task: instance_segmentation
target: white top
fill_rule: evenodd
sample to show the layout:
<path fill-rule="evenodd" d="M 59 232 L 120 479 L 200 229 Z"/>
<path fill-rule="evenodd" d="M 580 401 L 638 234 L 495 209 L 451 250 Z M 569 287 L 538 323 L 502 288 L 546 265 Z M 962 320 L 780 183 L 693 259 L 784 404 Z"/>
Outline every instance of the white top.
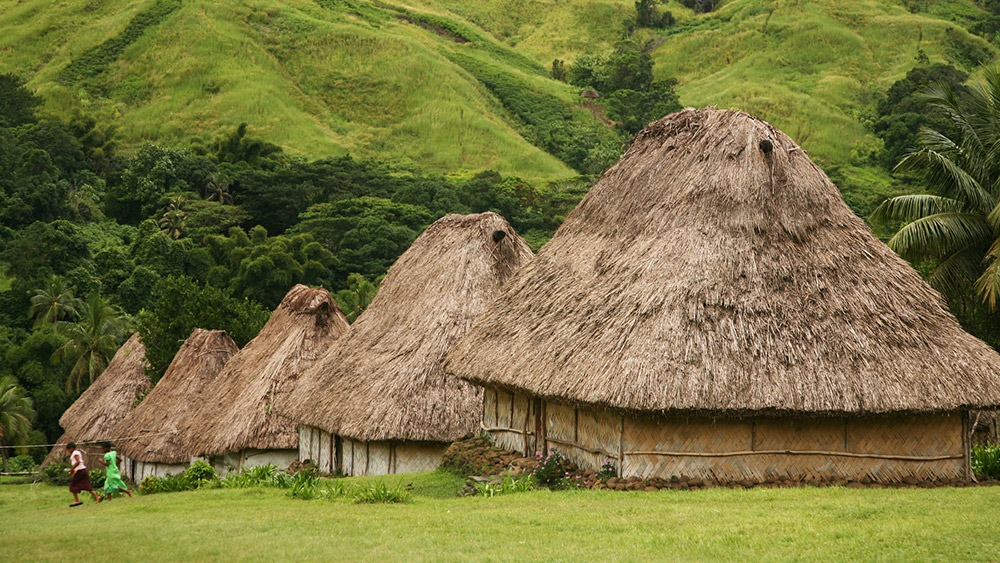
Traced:
<path fill-rule="evenodd" d="M 72 453 L 70 459 L 72 468 L 75 470 L 86 469 L 86 464 L 85 466 L 83 453 L 80 449 L 75 449 Z"/>

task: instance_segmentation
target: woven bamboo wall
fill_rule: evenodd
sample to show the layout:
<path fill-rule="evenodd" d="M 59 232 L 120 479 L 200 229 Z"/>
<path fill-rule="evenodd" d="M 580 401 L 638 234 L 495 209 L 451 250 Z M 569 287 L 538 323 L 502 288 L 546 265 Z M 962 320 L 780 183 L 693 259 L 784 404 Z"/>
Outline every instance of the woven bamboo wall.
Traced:
<path fill-rule="evenodd" d="M 486 389 L 484 396 L 484 415 L 483 426 L 492 436 L 494 441 L 499 447 L 524 453 L 529 456 L 534 450 L 534 413 L 531 402 L 525 395 L 517 395 L 501 390 Z"/>
<path fill-rule="evenodd" d="M 335 436 L 318 428 L 303 426 L 299 426 L 299 459 L 303 461 L 309 460 L 323 473 L 334 473 L 337 469 L 335 454 Z"/>
<path fill-rule="evenodd" d="M 428 471 L 437 469 L 448 444 L 419 442 L 395 442 L 381 441 L 365 442 L 342 438 L 342 470 L 344 474 L 352 476 L 368 476 Z"/>
<path fill-rule="evenodd" d="M 623 476 L 700 478 L 726 481 L 779 479 L 824 480 L 835 478 L 897 482 L 912 477 L 922 480 L 968 478 L 968 442 L 964 435 L 966 423 L 961 413 L 878 416 L 809 418 L 788 416 L 731 418 L 631 416 L 598 409 L 578 408 L 548 401 L 540 402 L 543 422 L 538 429 L 541 447 L 555 447 L 582 468 L 598 468 L 606 459 L 614 460 Z M 519 427 L 502 426 L 498 404 L 527 404 L 533 421 L 533 400 L 517 394 L 502 402 L 499 397 L 506 392 L 486 390 L 487 401 L 496 395 L 492 412 L 486 408 L 484 426 L 502 448 L 523 444 L 534 424 Z"/>

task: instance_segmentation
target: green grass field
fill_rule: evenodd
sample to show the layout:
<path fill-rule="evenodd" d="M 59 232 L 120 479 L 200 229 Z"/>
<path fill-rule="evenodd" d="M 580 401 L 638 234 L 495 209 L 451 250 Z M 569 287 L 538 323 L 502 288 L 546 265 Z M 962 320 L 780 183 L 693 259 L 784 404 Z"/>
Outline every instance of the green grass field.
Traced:
<path fill-rule="evenodd" d="M 285 491 L 270 489 L 218 489 L 122 498 L 106 504 L 68 508 L 71 497 L 64 487 L 0 485 L 0 542 L 5 560 L 107 559 L 126 560 L 252 559 L 257 560 L 663 560 L 995 560 L 1000 550 L 1000 488 L 864 490 L 821 488 L 636 492 L 579 491 L 538 491 L 490 498 L 454 496 L 464 483 L 451 475 L 435 472 L 379 478 L 390 484 L 413 484 L 413 503 L 395 505 L 357 505 L 346 499 L 304 501 L 290 498 Z"/>

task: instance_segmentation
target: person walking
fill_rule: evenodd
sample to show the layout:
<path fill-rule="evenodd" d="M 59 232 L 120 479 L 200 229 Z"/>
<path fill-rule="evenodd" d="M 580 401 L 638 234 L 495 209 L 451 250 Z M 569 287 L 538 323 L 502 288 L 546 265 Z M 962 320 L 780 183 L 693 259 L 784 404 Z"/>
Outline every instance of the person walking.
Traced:
<path fill-rule="evenodd" d="M 129 489 L 121 478 L 121 474 L 117 464 L 117 452 L 113 450 L 112 446 L 109 442 L 105 442 L 101 445 L 104 452 L 104 459 L 98 461 L 106 467 L 106 477 L 104 487 L 104 491 L 110 501 L 112 493 L 125 492 L 130 498 L 133 492 Z"/>
<path fill-rule="evenodd" d="M 71 442 L 65 447 L 70 454 L 71 470 L 70 491 L 73 495 L 74 501 L 70 506 L 78 506 L 84 504 L 79 499 L 78 494 L 82 491 L 87 491 L 91 493 L 94 498 L 96 503 L 100 503 L 103 499 L 97 495 L 91 484 L 89 473 L 84 461 L 83 451 L 77 449 L 75 443 Z"/>

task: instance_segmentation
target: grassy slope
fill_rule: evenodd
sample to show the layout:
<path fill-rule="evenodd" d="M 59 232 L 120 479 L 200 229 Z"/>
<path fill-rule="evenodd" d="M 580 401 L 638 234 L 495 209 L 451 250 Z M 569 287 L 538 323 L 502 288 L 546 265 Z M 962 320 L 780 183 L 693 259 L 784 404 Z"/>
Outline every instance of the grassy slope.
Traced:
<path fill-rule="evenodd" d="M 577 102 L 575 89 L 549 80 L 542 69 L 554 58 L 573 59 L 582 52 L 607 50 L 620 38 L 624 22 L 634 11 L 632 0 L 499 0 L 493 3 L 458 0 L 351 0 L 226 3 L 185 1 L 183 7 L 132 45 L 108 73 L 108 81 L 120 85 L 117 102 L 107 102 L 55 82 L 59 71 L 83 50 L 122 30 L 129 18 L 152 1 L 65 3 L 54 7 L 38 0 L 0 0 L 0 68 L 23 70 L 56 112 L 77 106 L 120 117 L 122 133 L 132 142 L 144 139 L 173 142 L 245 121 L 271 140 L 313 157 L 349 151 L 440 171 L 494 169 L 539 178 L 561 177 L 572 172 L 562 163 L 524 140 L 516 123 L 492 94 L 454 60 L 457 53 L 485 60 L 570 104 Z M 859 156 L 875 141 L 865 128 L 863 108 L 914 65 L 918 47 L 933 60 L 963 64 L 962 49 L 995 50 L 960 27 L 979 11 L 972 0 L 951 0 L 922 4 L 922 12 L 910 13 L 901 2 L 818 0 L 728 0 L 713 14 L 695 15 L 674 1 L 666 4 L 680 22 L 662 33 L 640 29 L 635 38 L 652 42 L 657 74 L 679 78 L 682 103 L 697 106 L 737 107 L 762 116 L 793 136 L 823 165 L 860 166 Z M 432 13 L 470 30 L 478 39 L 466 45 L 395 17 L 399 5 Z M 848 169 L 844 174 L 858 183 L 876 183 L 876 190 L 888 190 L 886 175 Z M 123 102 L 133 90 L 149 95 L 147 100 Z"/>
<path fill-rule="evenodd" d="M 639 30 L 633 38 L 652 46 L 657 76 L 678 78 L 681 102 L 693 106 L 713 105 L 743 109 L 769 120 L 801 143 L 821 163 L 849 164 L 856 148 L 873 142 L 862 122 L 861 109 L 915 65 L 918 46 L 932 59 L 963 65 L 960 43 L 996 52 L 985 40 L 969 34 L 960 26 L 981 12 L 971 0 L 951 0 L 921 4 L 921 12 L 911 14 L 902 3 L 873 0 L 724 0 L 715 13 L 695 15 L 674 0 L 665 4 L 680 22 L 666 31 Z M 554 57 L 571 60 L 582 53 L 607 50 L 620 38 L 624 19 L 634 16 L 634 2 L 626 0 L 510 0 L 471 3 L 460 0 L 414 0 L 431 9 L 455 12 L 548 65 Z"/>
<path fill-rule="evenodd" d="M 454 498 L 462 481 L 440 472 L 384 478 L 390 483 L 411 482 L 417 487 L 412 505 L 356 505 L 347 500 L 298 501 L 277 490 L 215 490 L 145 496 L 70 509 L 67 490 L 48 486 L 0 486 L 0 544 L 9 560 L 101 559 L 173 559 L 388 560 L 531 559 L 564 560 L 602 559 L 747 560 L 799 559 L 818 560 L 927 560 L 931 559 L 990 560 L 1000 548 L 1000 516 L 994 508 L 1000 500 L 999 488 L 882 490 L 817 489 L 672 491 L 625 493 L 599 491 L 533 492 L 493 498 Z"/>
<path fill-rule="evenodd" d="M 118 119 L 121 133 L 132 144 L 145 140 L 171 144 L 247 121 L 257 133 L 294 151 L 316 157 L 350 152 L 439 171 L 479 170 L 488 168 L 539 178 L 566 177 L 573 172 L 563 163 L 526 141 L 515 129 L 500 103 L 473 77 L 448 60 L 448 53 L 457 49 L 476 57 L 488 56 L 492 63 L 521 76 L 541 91 L 552 92 L 568 104 L 575 100 L 574 90 L 547 77 L 542 69 L 519 68 L 522 57 L 484 33 L 482 42 L 461 45 L 434 32 L 393 17 L 393 12 L 366 4 L 359 10 L 334 2 L 258 0 L 246 3 L 185 0 L 181 8 L 147 31 L 110 65 L 103 78 L 112 90 L 111 101 L 59 83 L 57 74 L 80 53 L 121 32 L 133 15 L 151 5 L 152 1 L 121 3 L 91 1 L 87 4 L 0 1 L 0 69 L 26 73 L 53 112 L 67 112 L 76 107 Z"/>

